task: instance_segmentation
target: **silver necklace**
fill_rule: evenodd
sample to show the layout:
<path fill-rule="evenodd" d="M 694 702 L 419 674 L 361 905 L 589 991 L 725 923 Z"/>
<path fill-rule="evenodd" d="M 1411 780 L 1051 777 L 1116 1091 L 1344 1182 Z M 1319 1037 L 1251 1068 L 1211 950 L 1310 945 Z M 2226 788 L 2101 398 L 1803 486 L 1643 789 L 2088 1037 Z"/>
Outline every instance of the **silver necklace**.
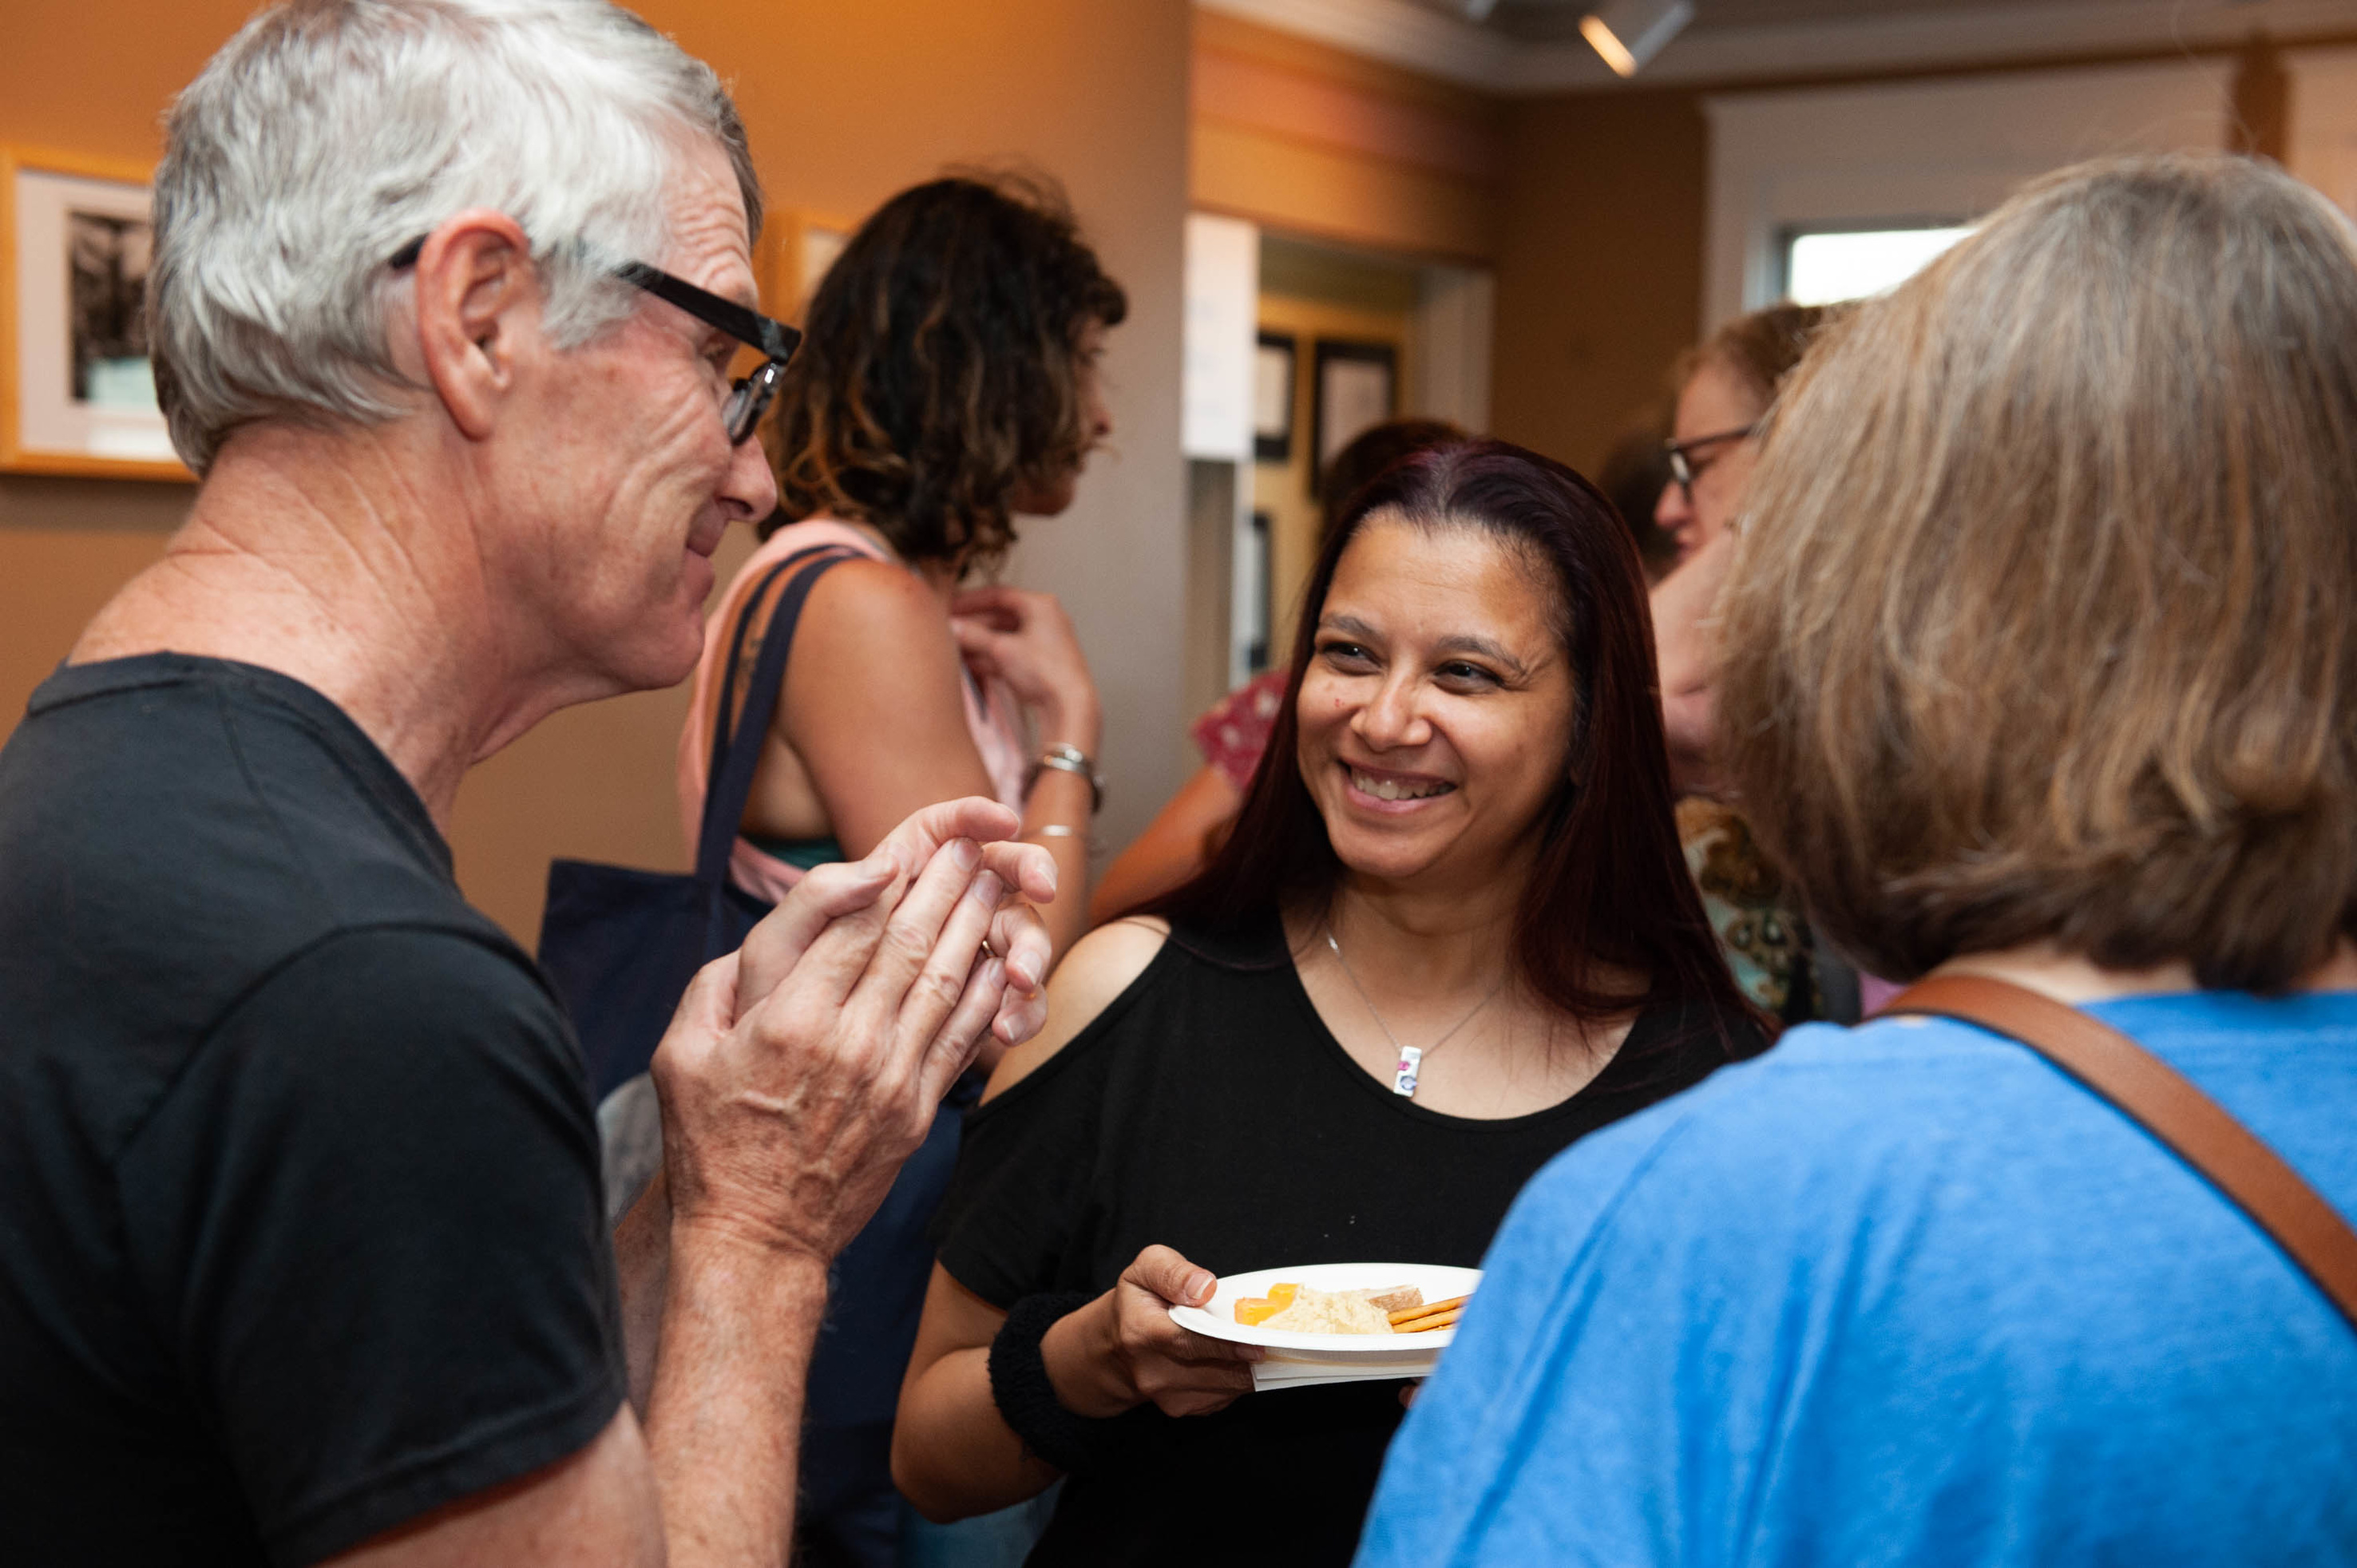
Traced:
<path fill-rule="evenodd" d="M 1327 943 L 1355 993 L 1398 1054 L 1392 1090 L 1398 1096 L 1413 1099 L 1416 1091 L 1421 1062 L 1429 1053 L 1436 1051 L 1488 1005 L 1503 986 L 1503 973 L 1484 998 L 1430 1045 L 1420 1048 L 1403 1045 L 1378 1011 L 1342 953 L 1330 924 L 1326 933 Z"/>

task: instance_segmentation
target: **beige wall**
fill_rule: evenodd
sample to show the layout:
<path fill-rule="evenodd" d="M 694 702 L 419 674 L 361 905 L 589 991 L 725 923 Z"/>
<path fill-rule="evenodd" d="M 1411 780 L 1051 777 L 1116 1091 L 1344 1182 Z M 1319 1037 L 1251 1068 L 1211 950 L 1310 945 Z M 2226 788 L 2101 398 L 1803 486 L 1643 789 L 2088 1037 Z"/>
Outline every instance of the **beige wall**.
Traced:
<path fill-rule="evenodd" d="M 1114 450 L 1094 459 L 1070 514 L 1028 525 L 1009 577 L 1060 593 L 1071 607 L 1108 703 L 1106 840 L 1117 849 L 1178 779 L 1183 480 L 1178 448 L 1181 249 L 1186 183 L 1189 14 L 1182 0 L 645 0 L 641 13 L 733 78 L 772 206 L 856 218 L 899 188 L 955 162 L 1026 161 L 1062 178 L 1091 236 L 1133 300 L 1130 322 L 1114 336 L 1105 366 L 1117 431 Z M 536 933 L 545 864 L 557 854 L 663 866 L 684 864 L 672 793 L 672 758 L 684 696 L 673 691 L 626 697 L 559 714 L 479 769 L 463 790 L 450 835 L 467 893 L 529 943 Z M 13 11 L 0 65 L 0 140 L 152 160 L 161 149 L 156 123 L 170 97 L 252 8 L 248 0 L 32 0 Z M 113 584 L 151 558 L 188 502 L 188 487 L 0 478 L 0 708 L 7 723 Z"/>

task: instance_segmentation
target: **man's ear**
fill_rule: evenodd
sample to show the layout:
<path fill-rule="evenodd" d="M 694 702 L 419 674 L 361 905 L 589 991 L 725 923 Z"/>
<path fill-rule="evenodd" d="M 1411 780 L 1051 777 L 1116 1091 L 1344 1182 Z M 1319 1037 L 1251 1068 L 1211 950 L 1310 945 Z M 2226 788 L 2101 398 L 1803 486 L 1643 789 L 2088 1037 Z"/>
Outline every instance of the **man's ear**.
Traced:
<path fill-rule="evenodd" d="M 511 218 L 491 209 L 464 210 L 443 222 L 426 238 L 414 268 L 414 316 L 424 371 L 457 428 L 471 440 L 487 440 L 517 379 L 519 353 L 537 332 L 543 296 L 525 234 Z"/>

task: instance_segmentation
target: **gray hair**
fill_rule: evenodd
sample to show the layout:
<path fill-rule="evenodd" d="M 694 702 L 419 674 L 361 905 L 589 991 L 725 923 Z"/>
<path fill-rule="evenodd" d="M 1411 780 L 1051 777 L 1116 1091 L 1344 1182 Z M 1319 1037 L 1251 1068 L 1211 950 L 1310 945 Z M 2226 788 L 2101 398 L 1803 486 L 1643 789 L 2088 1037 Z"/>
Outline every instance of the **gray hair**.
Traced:
<path fill-rule="evenodd" d="M 634 297 L 607 272 L 614 258 L 660 259 L 667 246 L 666 191 L 674 157 L 701 139 L 727 152 L 755 233 L 760 203 L 742 122 L 717 76 L 632 14 L 599 0 L 292 0 L 257 15 L 218 53 L 173 106 L 155 192 L 156 248 L 148 301 L 159 395 L 177 451 L 200 475 L 237 425 L 265 419 L 380 423 L 404 413 L 384 328 L 387 297 L 405 283 L 386 263 L 400 248 L 470 206 L 501 210 L 525 231 L 544 293 L 544 324 L 559 348 L 575 348 L 629 313 Z"/>

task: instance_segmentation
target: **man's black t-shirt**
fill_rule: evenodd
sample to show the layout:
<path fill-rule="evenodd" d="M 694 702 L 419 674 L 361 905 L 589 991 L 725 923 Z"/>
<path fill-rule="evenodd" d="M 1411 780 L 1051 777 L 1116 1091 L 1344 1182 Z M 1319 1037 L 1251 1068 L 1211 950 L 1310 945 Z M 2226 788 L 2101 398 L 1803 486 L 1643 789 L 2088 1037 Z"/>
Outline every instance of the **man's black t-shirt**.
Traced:
<path fill-rule="evenodd" d="M 610 1248 L 602 1227 L 593 1109 L 568 1026 L 529 960 L 460 897 L 445 845 L 410 785 L 349 718 L 315 691 L 271 671 L 210 659 L 158 655 L 63 669 L 42 685 L 0 757 L 0 1561 L 11 1564 L 309 1563 L 582 1448 L 614 1416 L 624 1392 Z"/>

